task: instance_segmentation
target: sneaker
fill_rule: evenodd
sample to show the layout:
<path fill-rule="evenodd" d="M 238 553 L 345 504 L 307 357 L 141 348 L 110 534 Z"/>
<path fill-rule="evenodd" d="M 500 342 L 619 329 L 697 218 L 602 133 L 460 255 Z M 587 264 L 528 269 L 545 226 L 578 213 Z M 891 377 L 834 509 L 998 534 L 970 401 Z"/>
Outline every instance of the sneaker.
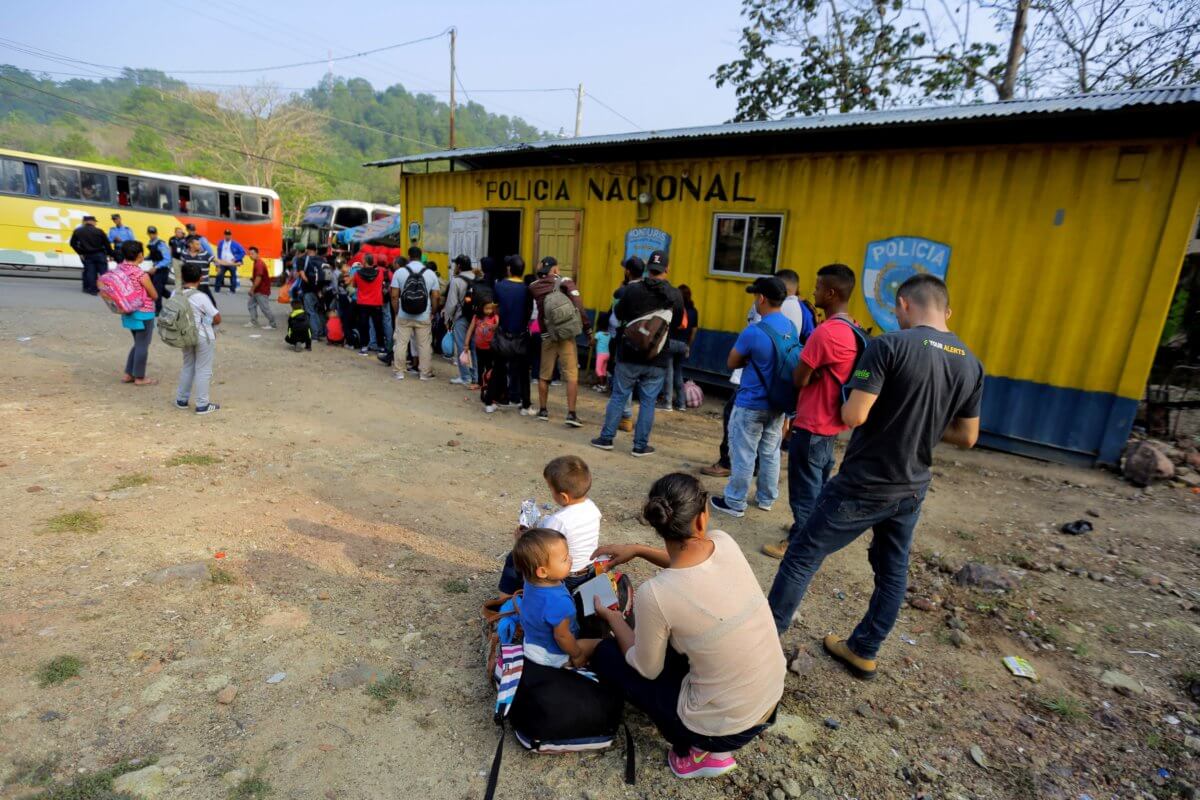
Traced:
<path fill-rule="evenodd" d="M 392 366 L 394 359 L 386 353 L 376 356 L 379 362 L 387 366 Z"/>
<path fill-rule="evenodd" d="M 729 505 L 723 496 L 714 496 L 710 498 L 711 505 L 717 510 L 730 516 L 739 518 L 744 516 L 744 511 L 735 509 Z"/>
<path fill-rule="evenodd" d="M 420 370 L 411 364 L 407 366 L 405 371 L 409 373 L 418 374 Z"/>
<path fill-rule="evenodd" d="M 575 412 L 569 412 L 565 419 L 565 425 L 569 427 L 578 428 L 582 427 L 583 423 L 578 418 Z"/>
<path fill-rule="evenodd" d="M 535 412 L 531 407 L 519 407 L 519 412 L 520 416 L 535 416 L 537 412 Z M 509 407 L 513 407 L 511 403 Z"/>
<path fill-rule="evenodd" d="M 399 381 L 405 379 L 405 373 L 397 371 L 393 375 L 394 379 Z"/>
<path fill-rule="evenodd" d="M 423 375 L 418 376 L 420 381 L 431 381 L 436 380 L 435 376 L 431 375 Z"/>
<path fill-rule="evenodd" d="M 788 539 L 783 539 L 774 544 L 767 544 L 762 546 L 761 551 L 764 554 L 772 558 L 782 560 L 788 548 Z"/>
<path fill-rule="evenodd" d="M 484 406 L 484 412 L 489 414 L 495 413 L 497 410 L 497 406 L 493 404 L 489 404 Z"/>
<path fill-rule="evenodd" d="M 539 421 L 549 421 L 549 417 L 548 410 L 544 408 L 540 408 L 537 413 L 536 416 Z"/>
<path fill-rule="evenodd" d="M 553 380 L 550 384 L 551 387 L 558 387 L 562 385 L 562 382 L 559 380 Z"/>
<path fill-rule="evenodd" d="M 614 447 L 612 439 L 608 439 L 601 437 L 597 437 L 591 440 L 590 445 L 599 449 L 611 451 Z"/>
<path fill-rule="evenodd" d="M 737 762 L 730 754 L 720 759 L 709 752 L 701 751 L 693 747 L 687 756 L 677 756 L 672 749 L 668 751 L 668 764 L 673 774 L 677 777 L 683 779 L 719 777 L 728 773 L 737 768 Z"/>
<path fill-rule="evenodd" d="M 675 405 L 674 407 L 673 405 L 673 410 L 677 412 L 682 412 L 686 411 L 686 406 L 682 405 Z"/>
<path fill-rule="evenodd" d="M 469 382 L 464 380 L 460 377 L 455 377 L 449 380 L 449 384 L 454 385 L 464 385 Z"/>
<path fill-rule="evenodd" d="M 633 428 L 633 420 L 630 418 L 622 418 L 618 426 L 618 430 L 626 432 L 632 432 Z"/>
<path fill-rule="evenodd" d="M 370 355 L 369 349 L 365 347 L 358 349 L 358 354 L 361 356 L 366 356 Z"/>
<path fill-rule="evenodd" d="M 757 508 L 765 512 L 769 512 L 773 510 L 773 504 L 766 504 L 756 503 Z"/>
<path fill-rule="evenodd" d="M 256 323 L 252 322 L 248 322 L 243 324 L 243 327 L 248 328 L 255 328 L 259 327 Z"/>
<path fill-rule="evenodd" d="M 188 410 L 189 406 L 188 401 L 183 401 L 175 400 L 175 407 L 182 410 Z"/>
<path fill-rule="evenodd" d="M 714 477 L 729 477 L 731 474 L 731 469 L 715 462 L 714 464 L 703 467 L 699 470 L 702 475 Z"/>
<path fill-rule="evenodd" d="M 220 406 L 214 403 L 210 403 L 202 407 L 197 407 L 195 413 L 198 415 L 204 415 L 212 413 L 219 410 Z"/>
<path fill-rule="evenodd" d="M 522 409 L 523 407 L 519 400 L 513 400 L 501 405 L 504 407 L 510 409 Z"/>
<path fill-rule="evenodd" d="M 876 677 L 876 659 L 865 659 L 852 652 L 845 641 L 831 634 L 823 638 L 823 646 L 827 653 L 842 663 L 853 676 L 862 680 L 870 680 Z"/>
<path fill-rule="evenodd" d="M 653 455 L 656 451 L 655 447 L 648 445 L 641 448 L 634 447 L 631 452 L 634 457 L 643 457 Z"/>

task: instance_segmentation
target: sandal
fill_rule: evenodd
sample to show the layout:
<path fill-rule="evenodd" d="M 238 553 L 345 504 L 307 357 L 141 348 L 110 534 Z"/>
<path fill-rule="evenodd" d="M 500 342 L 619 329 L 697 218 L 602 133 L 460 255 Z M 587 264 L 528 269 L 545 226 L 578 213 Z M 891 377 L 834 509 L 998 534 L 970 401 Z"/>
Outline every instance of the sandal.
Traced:
<path fill-rule="evenodd" d="M 134 385 L 139 386 L 149 386 L 158 384 L 158 379 L 152 378 L 145 378 L 141 379 L 134 379 Z"/>
<path fill-rule="evenodd" d="M 126 374 L 121 377 L 121 382 L 126 384 L 135 382 L 135 379 L 131 376 Z"/>

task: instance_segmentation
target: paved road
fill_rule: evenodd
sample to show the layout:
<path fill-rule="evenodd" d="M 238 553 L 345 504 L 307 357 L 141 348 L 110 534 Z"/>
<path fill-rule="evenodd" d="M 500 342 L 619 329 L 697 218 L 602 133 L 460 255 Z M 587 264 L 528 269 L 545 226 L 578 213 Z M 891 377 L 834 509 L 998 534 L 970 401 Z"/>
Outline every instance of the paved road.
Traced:
<path fill-rule="evenodd" d="M 105 309 L 102 301 L 95 297 L 84 294 L 78 281 L 43 278 L 0 276 L 0 310 L 13 307 L 84 311 L 101 311 Z M 236 295 L 229 295 L 227 290 L 216 297 L 224 320 L 231 324 L 243 324 L 249 320 L 245 287 L 240 287 Z M 278 321 L 283 320 L 283 306 L 275 303 L 272 307 Z"/>

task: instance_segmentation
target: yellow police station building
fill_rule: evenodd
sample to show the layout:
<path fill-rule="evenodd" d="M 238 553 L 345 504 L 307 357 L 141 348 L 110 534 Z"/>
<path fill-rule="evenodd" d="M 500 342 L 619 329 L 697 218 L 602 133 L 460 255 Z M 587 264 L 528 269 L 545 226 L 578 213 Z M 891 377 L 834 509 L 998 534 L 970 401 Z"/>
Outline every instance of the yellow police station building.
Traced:
<path fill-rule="evenodd" d="M 989 446 L 1057 460 L 1112 463 L 1120 456 L 1147 378 L 1200 202 L 1200 86 L 961 106 L 898 110 L 543 141 L 411 155 L 370 164 L 401 167 L 400 198 L 406 229 L 418 245 L 443 265 L 460 252 L 478 259 L 521 253 L 530 264 L 549 254 L 578 282 L 587 308 L 607 311 L 626 255 L 668 250 L 672 284 L 690 286 L 699 310 L 701 332 L 687 366 L 719 380 L 731 342 L 745 323 L 749 301 L 744 288 L 755 276 L 790 267 L 811 288 L 818 267 L 834 261 L 850 265 L 860 279 L 851 312 L 876 334 L 895 329 L 894 290 L 908 276 L 919 270 L 944 276 L 952 296 L 952 326 L 982 360 L 987 370 L 982 428 Z"/>

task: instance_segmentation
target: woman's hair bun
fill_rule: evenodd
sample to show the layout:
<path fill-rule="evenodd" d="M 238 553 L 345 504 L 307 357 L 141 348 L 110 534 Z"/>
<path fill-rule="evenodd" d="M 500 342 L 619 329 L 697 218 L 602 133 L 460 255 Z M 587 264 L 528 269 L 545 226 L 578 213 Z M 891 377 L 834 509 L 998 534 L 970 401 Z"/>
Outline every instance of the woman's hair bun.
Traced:
<path fill-rule="evenodd" d="M 645 504 L 643 511 L 643 515 L 648 523 L 655 528 L 669 526 L 675 511 L 664 497 L 650 497 Z"/>

